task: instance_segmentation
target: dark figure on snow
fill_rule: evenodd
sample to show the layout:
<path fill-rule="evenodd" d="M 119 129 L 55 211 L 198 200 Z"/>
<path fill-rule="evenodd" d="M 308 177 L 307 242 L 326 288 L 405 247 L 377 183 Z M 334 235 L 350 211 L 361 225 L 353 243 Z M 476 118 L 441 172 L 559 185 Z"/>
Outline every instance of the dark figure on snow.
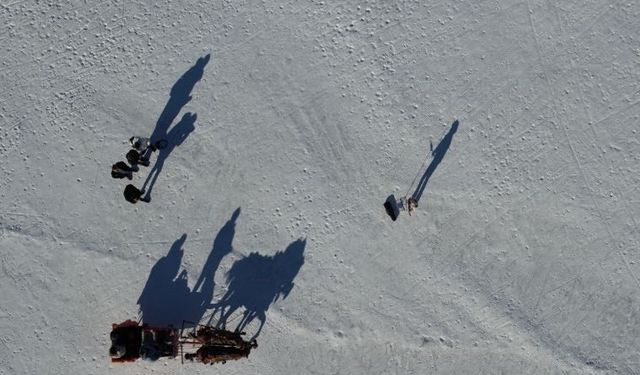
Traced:
<path fill-rule="evenodd" d="M 135 170 L 128 165 L 123 161 L 120 161 L 112 165 L 112 169 L 111 174 L 112 178 L 117 178 L 121 179 L 127 177 L 130 181 L 132 178 L 132 174 Z"/>
<path fill-rule="evenodd" d="M 150 138 L 149 138 L 134 136 L 129 139 L 129 141 L 132 147 L 142 155 L 146 153 L 147 149 L 150 149 L 153 153 L 157 148 L 153 145 L 151 143 Z"/>
<path fill-rule="evenodd" d="M 112 345 L 110 348 L 109 353 L 113 362 L 122 362 L 135 361 L 139 356 L 139 348 L 142 343 L 143 328 L 136 323 L 130 320 L 128 320 L 118 325 L 114 324 L 110 337 Z"/>
<path fill-rule="evenodd" d="M 143 154 L 140 153 L 136 150 L 130 150 L 126 155 L 126 157 L 129 163 L 133 166 L 140 164 L 144 166 L 149 166 L 149 160 L 145 158 Z"/>
<path fill-rule="evenodd" d="M 141 197 L 144 193 L 144 190 L 140 190 L 133 185 L 129 184 L 125 187 L 124 194 L 124 196 L 127 201 L 134 204 L 138 202 L 136 201 L 142 200 L 140 201 L 148 202 L 148 200 Z"/>

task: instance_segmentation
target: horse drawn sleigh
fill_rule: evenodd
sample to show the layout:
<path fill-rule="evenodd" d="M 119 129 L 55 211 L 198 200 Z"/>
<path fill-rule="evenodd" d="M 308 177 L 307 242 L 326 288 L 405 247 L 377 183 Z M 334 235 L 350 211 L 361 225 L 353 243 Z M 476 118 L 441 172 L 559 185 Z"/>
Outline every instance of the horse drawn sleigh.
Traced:
<path fill-rule="evenodd" d="M 185 360 L 200 362 L 204 364 L 224 363 L 228 360 L 247 358 L 253 348 L 258 347 L 255 339 L 247 341 L 243 339 L 244 332 L 230 331 L 206 325 L 197 324 L 184 321 L 180 330 L 172 326 L 160 327 L 143 324 L 130 320 L 121 323 L 112 325 L 110 354 L 112 362 L 118 363 L 131 362 L 141 359 L 155 361 L 162 357 L 175 358 L 180 356 L 183 364 Z M 189 324 L 191 328 L 184 327 Z"/>

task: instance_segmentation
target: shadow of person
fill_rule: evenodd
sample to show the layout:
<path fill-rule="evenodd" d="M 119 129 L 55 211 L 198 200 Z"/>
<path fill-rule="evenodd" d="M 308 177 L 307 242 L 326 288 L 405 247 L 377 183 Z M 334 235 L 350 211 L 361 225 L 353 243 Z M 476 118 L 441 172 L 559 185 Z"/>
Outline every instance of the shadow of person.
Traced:
<path fill-rule="evenodd" d="M 158 156 L 144 183 L 142 188 L 145 192 L 145 200 L 151 200 L 151 192 L 156 181 L 163 168 L 165 162 L 168 157 L 175 148 L 176 147 L 182 144 L 189 134 L 195 130 L 195 122 L 197 118 L 197 114 L 192 114 L 188 112 L 182 118 L 178 124 L 176 124 L 166 136 L 167 143 L 166 147 L 158 150 Z"/>
<path fill-rule="evenodd" d="M 242 209 L 238 208 L 233 213 L 231 217 L 220 230 L 216 236 L 213 243 L 212 249 L 205 263 L 198 279 L 194 285 L 190 295 L 188 305 L 190 306 L 189 311 L 185 314 L 184 319 L 191 322 L 200 322 L 206 311 L 211 308 L 215 285 L 214 276 L 223 258 L 233 251 L 232 243 L 235 233 L 235 228 L 237 219 Z"/>
<path fill-rule="evenodd" d="M 177 116 L 182 108 L 191 100 L 191 92 L 197 83 L 203 76 L 205 67 L 210 59 L 210 53 L 206 56 L 199 58 L 195 65 L 184 73 L 173 86 L 170 92 L 170 97 L 161 114 L 157 121 L 155 129 L 150 137 L 152 144 L 167 138 L 168 131 L 171 124 Z"/>
<path fill-rule="evenodd" d="M 432 152 L 432 160 L 421 179 L 412 196 L 417 201 L 419 201 L 426 187 L 428 181 L 438 166 L 442 161 L 451 144 L 452 139 L 458 128 L 459 123 L 457 119 L 452 125 L 449 131 L 438 145 Z"/>
<path fill-rule="evenodd" d="M 178 275 L 183 254 L 182 247 L 188 235 L 184 234 L 173 243 L 167 255 L 159 259 L 156 264 L 152 267 L 149 277 L 141 294 L 137 302 L 142 321 L 146 324 L 164 326 L 171 324 L 176 325 L 182 321 L 183 307 L 189 292 L 185 271 Z"/>
<path fill-rule="evenodd" d="M 215 326 L 226 329 L 230 316 L 240 309 L 244 308 L 241 319 L 235 329 L 237 331 L 243 331 L 256 317 L 261 322 L 257 332 L 253 335 L 253 339 L 257 338 L 266 320 L 266 310 L 281 297 L 285 299 L 291 291 L 294 285 L 293 281 L 304 263 L 304 249 L 306 245 L 306 239 L 298 239 L 290 244 L 284 251 L 278 251 L 274 256 L 265 256 L 253 251 L 249 256 L 235 262 L 225 276 L 228 286 L 227 291 L 220 301 L 215 304 L 215 309 L 209 322 L 209 325 L 218 312 L 220 317 Z"/>

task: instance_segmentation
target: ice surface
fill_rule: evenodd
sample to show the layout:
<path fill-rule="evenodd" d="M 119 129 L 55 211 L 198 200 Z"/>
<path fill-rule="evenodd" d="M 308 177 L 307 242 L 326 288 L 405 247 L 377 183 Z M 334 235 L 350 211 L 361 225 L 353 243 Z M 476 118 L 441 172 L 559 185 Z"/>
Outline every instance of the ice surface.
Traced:
<path fill-rule="evenodd" d="M 638 186 L 640 178 L 640 1 L 354 1 L 88 2 L 75 1 L 6 1 L 0 5 L 0 169 L 0 374 L 224 373 L 295 374 L 640 374 L 640 202 Z M 220 315 L 229 329 L 241 324 L 260 344 L 247 359 L 211 367 L 171 360 L 112 366 L 108 356 L 110 323 L 144 317 L 161 322 L 176 322 L 185 317 L 218 323 Z M 169 138 L 171 147 L 153 154 L 150 167 L 142 167 L 132 181 L 111 179 L 108 167 L 124 158 L 132 135 Z M 443 141 L 447 148 L 428 175 L 417 211 L 392 222 L 381 205 L 390 193 L 400 198 L 414 191 L 429 167 L 432 153 Z M 127 182 L 142 187 L 147 180 L 151 203 L 128 204 L 121 194 Z M 460 126 L 447 140 L 455 119 Z"/>

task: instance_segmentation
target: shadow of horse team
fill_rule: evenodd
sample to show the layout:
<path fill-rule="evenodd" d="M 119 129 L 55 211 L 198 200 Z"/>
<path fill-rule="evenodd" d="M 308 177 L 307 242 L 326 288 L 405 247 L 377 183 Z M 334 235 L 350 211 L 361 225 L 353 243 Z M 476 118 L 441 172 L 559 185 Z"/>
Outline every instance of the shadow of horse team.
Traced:
<path fill-rule="evenodd" d="M 160 326 L 172 325 L 178 327 L 185 321 L 210 325 L 220 328 L 242 332 L 257 318 L 260 323 L 252 338 L 257 337 L 266 321 L 266 313 L 270 306 L 280 298 L 285 299 L 291 291 L 294 285 L 293 281 L 304 263 L 305 239 L 299 239 L 289 244 L 284 251 L 278 251 L 271 256 L 253 252 L 247 256 L 234 262 L 226 275 L 226 291 L 222 297 L 214 302 L 215 275 L 224 257 L 232 252 L 236 223 L 240 213 L 239 207 L 220 230 L 214 239 L 212 248 L 199 276 L 191 289 L 188 285 L 187 270 L 180 270 L 187 234 L 183 235 L 173 243 L 167 255 L 158 260 L 151 270 L 145 286 L 137 302 L 142 321 L 148 324 Z M 206 312 L 210 313 L 208 321 L 204 322 Z"/>
<path fill-rule="evenodd" d="M 205 313 L 210 312 L 207 324 L 220 328 L 244 331 L 256 318 L 261 323 L 252 338 L 257 337 L 265 323 L 267 309 L 280 298 L 285 299 L 293 288 L 293 281 L 303 264 L 306 240 L 300 239 L 289 244 L 286 249 L 269 256 L 254 252 L 234 263 L 226 274 L 226 293 L 214 303 L 215 274 L 224 258 L 232 252 L 236 222 L 240 214 L 239 207 L 215 237 L 211 251 L 196 282 L 190 289 L 187 271 L 181 268 L 187 234 L 183 235 L 174 242 L 166 256 L 159 259 L 152 269 L 138 301 L 140 317 L 144 323 L 157 326 L 179 326 L 185 321 L 202 324 Z M 169 156 L 195 129 L 196 114 L 188 112 L 172 127 L 171 126 L 185 105 L 192 99 L 191 93 L 197 82 L 201 79 L 211 55 L 207 55 L 198 59 L 195 65 L 185 72 L 170 90 L 170 97 L 156 123 L 155 129 L 148 139 L 151 152 L 158 151 L 156 160 L 140 190 L 132 186 L 138 196 L 135 200 L 150 201 L 152 190 Z M 228 327 L 239 317 L 236 327 Z"/>

